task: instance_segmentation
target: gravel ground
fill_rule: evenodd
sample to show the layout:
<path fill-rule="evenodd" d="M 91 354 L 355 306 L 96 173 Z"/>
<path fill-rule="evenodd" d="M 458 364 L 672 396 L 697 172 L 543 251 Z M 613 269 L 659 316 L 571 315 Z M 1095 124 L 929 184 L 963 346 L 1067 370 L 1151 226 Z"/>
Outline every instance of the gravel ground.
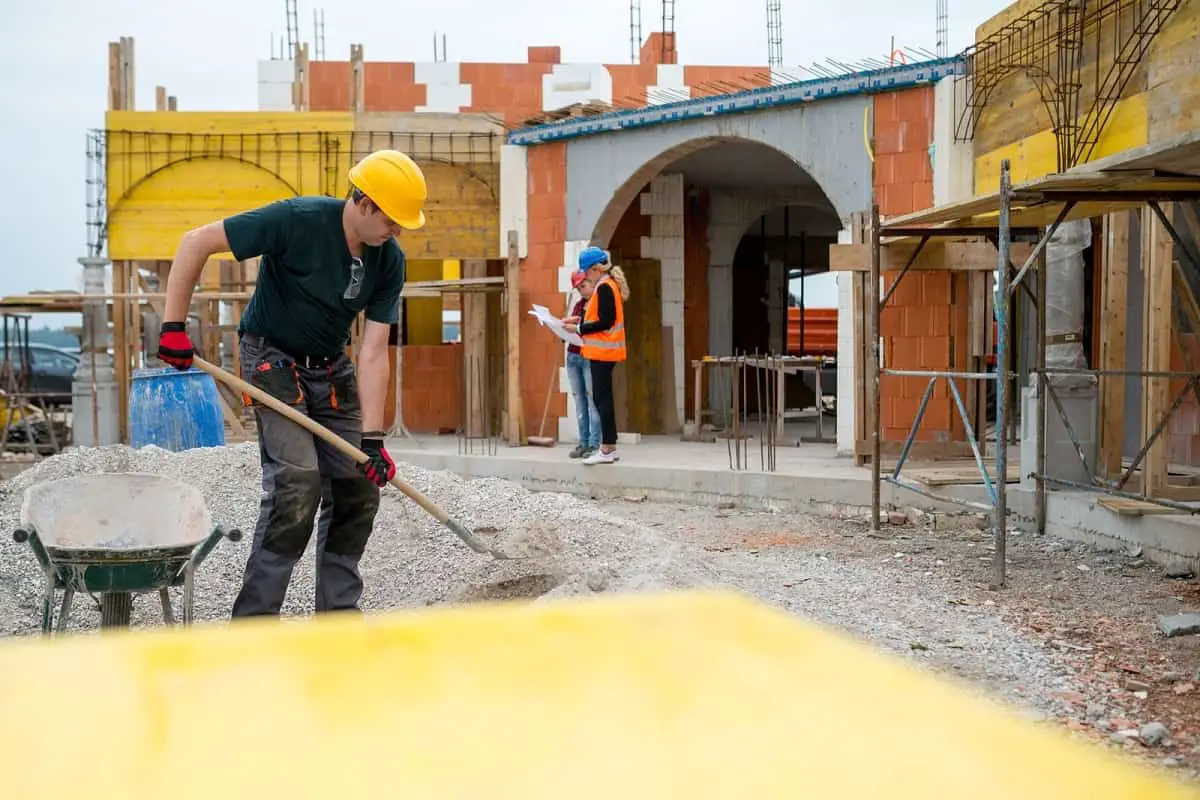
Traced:
<path fill-rule="evenodd" d="M 366 583 L 363 608 L 375 610 L 477 600 L 557 597 L 714 584 L 727 584 L 796 614 L 830 625 L 928 668 L 962 678 L 981 691 L 1016 703 L 1033 718 L 1059 722 L 1081 735 L 1196 778 L 1200 734 L 1200 638 L 1165 639 L 1155 632 L 1156 616 L 1200 604 L 1196 583 L 1169 579 L 1132 553 L 1104 553 L 1041 537 L 1016 536 L 1009 542 L 1011 588 L 988 592 L 989 539 L 973 515 L 899 518 L 873 538 L 862 520 L 624 501 L 601 504 L 561 493 L 531 493 L 506 480 L 470 480 L 405 466 L 401 475 L 427 496 L 502 549 L 542 553 L 533 561 L 500 561 L 473 553 L 396 491 L 387 490 L 362 569 Z M 246 531 L 245 541 L 221 543 L 202 566 L 197 577 L 197 619 L 225 619 L 239 585 L 259 502 L 257 447 L 246 445 L 169 454 L 156 448 L 74 448 L 0 483 L 0 637 L 37 632 L 40 580 L 31 551 L 6 534 L 18 525 L 23 491 L 35 483 L 84 473 L 134 471 L 177 477 L 200 488 L 217 524 Z M 297 569 L 284 611 L 291 616 L 311 613 L 313 593 L 312 549 Z M 75 600 L 71 630 L 92 632 L 100 622 L 97 605 L 85 596 Z M 134 602 L 134 625 L 161 625 L 158 602 L 146 595 Z"/>

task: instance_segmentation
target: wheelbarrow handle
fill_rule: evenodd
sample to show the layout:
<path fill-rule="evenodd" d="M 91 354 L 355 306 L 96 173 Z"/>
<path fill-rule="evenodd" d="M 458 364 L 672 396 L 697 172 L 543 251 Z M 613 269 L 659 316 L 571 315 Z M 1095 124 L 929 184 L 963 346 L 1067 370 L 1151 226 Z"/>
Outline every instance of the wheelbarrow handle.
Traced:
<path fill-rule="evenodd" d="M 205 560 L 222 538 L 226 538 L 233 542 L 239 542 L 242 537 L 242 532 L 237 529 L 224 530 L 220 527 L 215 527 L 209 535 L 193 552 L 186 563 L 180 569 L 180 575 L 189 568 L 195 569 Z"/>
<path fill-rule="evenodd" d="M 49 569 L 51 564 L 50 557 L 43 544 L 34 527 L 30 526 L 16 528 L 12 534 L 13 540 L 18 543 L 27 543 L 33 551 L 35 557 L 43 569 Z"/>

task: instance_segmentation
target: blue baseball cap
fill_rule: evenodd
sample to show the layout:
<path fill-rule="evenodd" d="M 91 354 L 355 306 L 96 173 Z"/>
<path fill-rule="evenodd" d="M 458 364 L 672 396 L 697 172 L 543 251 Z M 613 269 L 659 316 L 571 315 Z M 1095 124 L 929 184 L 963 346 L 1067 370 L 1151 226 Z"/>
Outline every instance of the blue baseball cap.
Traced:
<path fill-rule="evenodd" d="M 601 248 L 593 246 L 589 246 L 581 251 L 578 258 L 579 270 L 585 271 L 599 264 L 604 264 L 608 263 L 608 254 Z"/>

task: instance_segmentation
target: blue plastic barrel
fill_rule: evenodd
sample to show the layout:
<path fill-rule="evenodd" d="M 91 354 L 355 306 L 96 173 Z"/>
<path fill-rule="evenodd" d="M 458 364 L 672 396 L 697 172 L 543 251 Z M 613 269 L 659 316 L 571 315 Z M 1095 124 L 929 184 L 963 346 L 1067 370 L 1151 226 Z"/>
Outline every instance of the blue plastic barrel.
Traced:
<path fill-rule="evenodd" d="M 176 452 L 194 448 L 225 445 L 224 421 L 218 389 L 211 375 L 194 368 L 183 373 L 171 367 L 134 370 L 129 400 L 129 426 L 131 445 L 136 448 L 152 444 L 167 450 Z"/>

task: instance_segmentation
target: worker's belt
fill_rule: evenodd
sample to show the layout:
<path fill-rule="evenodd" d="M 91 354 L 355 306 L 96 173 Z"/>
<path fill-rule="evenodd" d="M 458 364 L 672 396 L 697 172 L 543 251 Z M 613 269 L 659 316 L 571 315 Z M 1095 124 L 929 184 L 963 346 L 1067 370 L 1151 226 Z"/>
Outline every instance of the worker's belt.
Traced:
<path fill-rule="evenodd" d="M 296 366 L 307 369 L 326 369 L 335 363 L 341 355 L 331 356 L 321 356 L 293 353 L 277 345 L 263 337 L 254 334 L 244 333 L 241 337 L 246 340 L 253 346 L 265 346 L 282 352 L 294 361 Z"/>

